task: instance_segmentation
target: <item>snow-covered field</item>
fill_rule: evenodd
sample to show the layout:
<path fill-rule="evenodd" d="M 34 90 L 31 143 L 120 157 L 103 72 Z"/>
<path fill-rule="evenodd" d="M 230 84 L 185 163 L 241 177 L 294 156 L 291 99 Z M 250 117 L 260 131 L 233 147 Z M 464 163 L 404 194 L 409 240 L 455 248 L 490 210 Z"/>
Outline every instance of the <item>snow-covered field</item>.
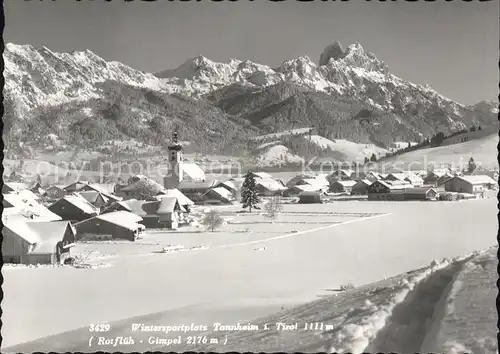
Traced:
<path fill-rule="evenodd" d="M 274 224 L 267 235 L 252 231 L 255 226 L 266 231 L 265 225 L 249 223 L 259 216 L 235 217 L 234 221 L 248 220 L 246 225 L 230 224 L 221 228 L 220 233 L 180 234 L 171 238 L 171 233 L 150 235 L 153 245 L 143 254 L 117 250 L 111 267 L 92 269 L 46 268 L 4 269 L 3 332 L 3 348 L 50 335 L 57 336 L 17 347 L 14 351 L 51 350 L 60 351 L 82 350 L 143 351 L 156 346 L 145 343 L 111 348 L 88 347 L 90 323 L 112 323 L 112 330 L 107 337 L 126 334 L 132 323 L 171 325 L 189 324 L 210 325 L 219 322 L 232 325 L 275 313 L 274 318 L 283 318 L 289 323 L 295 321 L 322 322 L 336 326 L 322 336 L 313 335 L 306 341 L 304 331 L 276 332 L 239 332 L 222 350 L 316 351 L 321 348 L 342 350 L 370 345 L 376 350 L 395 340 L 391 334 L 382 332 L 384 328 L 406 328 L 405 336 L 422 331 L 404 326 L 405 305 L 415 304 L 410 291 L 419 279 L 419 272 L 400 277 L 401 282 L 382 279 L 427 266 L 434 260 L 458 256 L 495 245 L 497 229 L 495 198 L 457 202 L 340 202 L 306 207 L 311 216 L 296 214 L 306 206 L 286 205 L 280 220 L 291 215 L 295 221 L 312 221 L 316 213 L 325 213 L 324 218 L 334 218 L 341 213 L 350 213 L 343 223 L 327 225 L 306 224 L 305 229 L 299 229 L 299 224 Z M 490 286 L 490 278 L 473 275 L 474 267 L 456 278 L 464 284 L 468 277 L 475 277 L 478 282 L 465 288 L 478 303 L 476 311 L 485 324 L 473 323 L 449 312 L 444 323 L 470 326 L 459 334 L 446 325 L 433 329 L 437 339 L 426 338 L 429 348 L 442 348 L 450 340 L 473 350 L 470 338 L 481 338 L 467 332 L 488 326 L 492 315 L 482 316 L 481 301 L 488 302 L 491 292 L 482 292 L 478 286 Z M 204 250 L 166 254 L 153 254 L 148 252 L 167 244 L 212 246 Z M 331 290 L 351 282 L 360 289 L 333 297 Z M 465 305 L 466 296 L 455 295 L 455 310 L 471 309 Z M 403 309 L 396 319 L 402 323 L 383 324 L 382 318 L 394 319 L 398 303 L 402 303 Z M 315 309 L 318 303 L 304 304 L 324 296 L 322 312 Z M 252 230 L 249 235 L 226 232 L 246 227 Z M 359 218 L 358 213 L 387 213 L 383 216 Z M 112 246 L 97 245 L 103 253 L 112 253 Z M 432 268 L 445 279 L 448 275 L 437 270 L 442 264 L 438 262 Z M 172 334 L 156 333 L 152 335 L 164 338 L 178 337 Z M 421 345 L 425 340 L 414 339 L 413 346 Z M 439 275 L 435 285 L 439 290 L 442 284 Z M 372 282 L 380 282 L 374 287 L 361 287 Z M 424 295 L 435 286 L 422 291 Z M 291 227 L 299 232 L 289 233 Z M 56 335 L 68 330 L 76 331 Z"/>
<path fill-rule="evenodd" d="M 290 152 L 288 148 L 282 145 L 275 145 L 268 148 L 260 152 L 258 160 L 259 164 L 267 166 L 272 165 L 294 163 L 301 163 L 305 160 L 303 158 Z"/>
<path fill-rule="evenodd" d="M 389 151 L 373 144 L 366 144 L 356 143 L 343 139 L 336 139 L 333 141 L 318 135 L 313 135 L 309 138 L 312 142 L 323 148 L 329 148 L 334 151 L 339 152 L 343 155 L 345 160 L 350 162 L 354 161 L 358 161 L 363 162 L 365 157 L 370 158 L 374 153 L 378 157 L 385 154 Z"/>

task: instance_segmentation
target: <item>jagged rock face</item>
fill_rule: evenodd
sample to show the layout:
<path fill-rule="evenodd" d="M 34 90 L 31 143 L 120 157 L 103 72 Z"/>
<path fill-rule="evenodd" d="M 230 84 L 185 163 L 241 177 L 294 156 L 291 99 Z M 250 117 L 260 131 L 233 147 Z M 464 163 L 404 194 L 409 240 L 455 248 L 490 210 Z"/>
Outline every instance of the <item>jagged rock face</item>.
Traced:
<path fill-rule="evenodd" d="M 335 61 L 341 59 L 345 57 L 345 54 L 341 44 L 337 41 L 331 45 L 327 46 L 320 56 L 319 63 L 320 66 L 328 65 L 331 58 Z"/>
<path fill-rule="evenodd" d="M 426 137 L 440 130 L 447 132 L 469 126 L 474 122 L 486 126 L 496 122 L 497 107 L 494 103 L 484 102 L 474 106 L 465 106 L 444 97 L 428 86 L 417 85 L 390 74 L 386 64 L 357 44 L 350 45 L 345 49 L 337 42 L 325 48 L 317 65 L 306 56 L 284 62 L 275 68 L 251 62 L 232 59 L 226 63 L 216 63 L 202 56 L 188 60 L 176 69 L 164 71 L 155 75 L 138 71 L 117 62 L 107 62 L 90 51 L 67 53 L 55 53 L 45 48 L 7 44 L 4 52 L 5 66 L 5 122 L 7 131 L 22 138 L 25 131 L 34 131 L 27 136 L 54 134 L 63 138 L 69 134 L 73 140 L 81 133 L 92 141 L 122 135 L 155 143 L 175 125 L 183 127 L 182 135 L 204 144 L 211 144 L 222 138 L 244 141 L 244 137 L 254 133 L 266 133 L 306 126 L 312 126 L 332 138 L 351 139 L 355 141 L 380 143 L 380 137 L 384 137 L 384 145 L 391 139 Z"/>

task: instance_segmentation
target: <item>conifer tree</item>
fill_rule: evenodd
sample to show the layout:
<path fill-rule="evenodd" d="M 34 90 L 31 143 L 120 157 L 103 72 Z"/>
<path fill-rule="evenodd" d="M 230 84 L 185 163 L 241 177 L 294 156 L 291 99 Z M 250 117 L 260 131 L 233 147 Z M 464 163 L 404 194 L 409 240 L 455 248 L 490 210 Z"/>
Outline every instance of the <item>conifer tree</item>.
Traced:
<path fill-rule="evenodd" d="M 245 209 L 248 208 L 250 213 L 260 201 L 257 195 L 255 179 L 252 173 L 250 171 L 245 175 L 245 179 L 242 185 L 241 196 L 242 207 Z"/>

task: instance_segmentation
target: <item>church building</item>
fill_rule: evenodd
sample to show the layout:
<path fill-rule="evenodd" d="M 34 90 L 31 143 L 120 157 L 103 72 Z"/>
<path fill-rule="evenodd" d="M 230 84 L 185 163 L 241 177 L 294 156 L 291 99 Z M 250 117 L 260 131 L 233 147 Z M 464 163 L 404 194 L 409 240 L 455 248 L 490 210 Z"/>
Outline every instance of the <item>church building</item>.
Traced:
<path fill-rule="evenodd" d="M 168 175 L 164 179 L 164 189 L 175 189 L 181 187 L 182 182 L 189 182 L 200 183 L 205 182 L 206 179 L 204 171 L 196 164 L 184 162 L 182 145 L 179 142 L 177 132 L 174 132 L 172 138 L 172 144 L 168 146 L 170 168 Z"/>

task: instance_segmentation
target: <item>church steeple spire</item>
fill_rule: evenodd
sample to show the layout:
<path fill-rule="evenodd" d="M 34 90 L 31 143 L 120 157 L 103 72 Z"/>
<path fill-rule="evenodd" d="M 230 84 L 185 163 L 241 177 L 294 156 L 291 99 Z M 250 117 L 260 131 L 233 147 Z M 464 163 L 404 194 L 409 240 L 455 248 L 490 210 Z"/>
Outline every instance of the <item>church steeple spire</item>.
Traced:
<path fill-rule="evenodd" d="M 175 130 L 172 134 L 172 143 L 168 146 L 170 167 L 169 175 L 164 178 L 164 187 L 168 189 L 177 187 L 183 179 L 183 174 L 182 163 L 183 159 L 182 152 L 182 146 L 179 142 L 178 138 L 178 134 Z"/>

